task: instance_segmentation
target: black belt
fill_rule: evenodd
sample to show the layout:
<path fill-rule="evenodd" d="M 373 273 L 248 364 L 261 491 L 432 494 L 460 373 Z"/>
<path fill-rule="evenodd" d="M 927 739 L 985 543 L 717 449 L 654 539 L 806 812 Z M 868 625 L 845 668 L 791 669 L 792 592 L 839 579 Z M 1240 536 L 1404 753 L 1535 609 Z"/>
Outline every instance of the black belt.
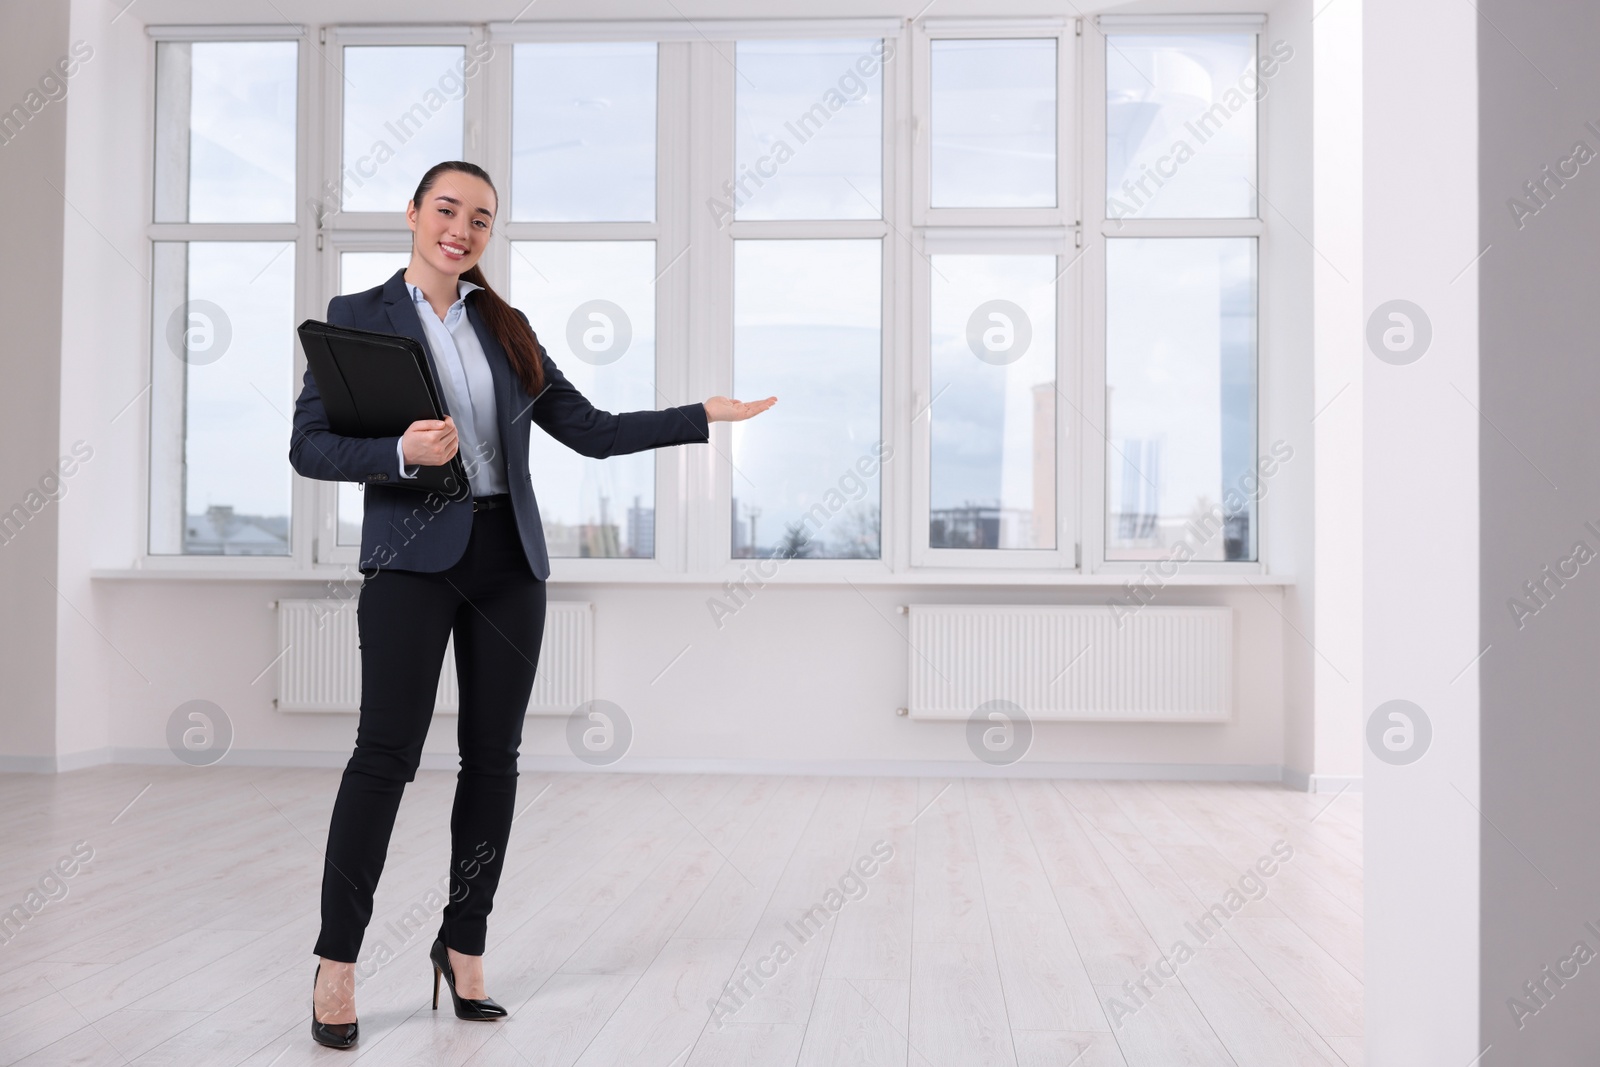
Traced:
<path fill-rule="evenodd" d="M 477 512 L 510 506 L 511 498 L 509 493 L 502 493 L 488 496 L 472 498 L 473 511 Z"/>

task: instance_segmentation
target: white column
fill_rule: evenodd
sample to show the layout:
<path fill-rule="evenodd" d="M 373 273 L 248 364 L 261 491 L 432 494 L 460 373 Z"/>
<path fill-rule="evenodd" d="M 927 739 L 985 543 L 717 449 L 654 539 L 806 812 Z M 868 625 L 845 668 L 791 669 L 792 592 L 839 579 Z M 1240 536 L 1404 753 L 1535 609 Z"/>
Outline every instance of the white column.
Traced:
<path fill-rule="evenodd" d="M 1478 1056 L 1479 864 L 1478 768 L 1479 530 L 1478 298 L 1475 275 L 1466 269 L 1478 253 L 1477 18 L 1473 5 L 1450 0 L 1365 4 L 1363 34 L 1364 157 L 1362 162 L 1364 235 L 1363 317 L 1368 322 L 1363 376 L 1365 496 L 1363 522 L 1364 718 L 1388 704 L 1391 748 L 1366 740 L 1365 1013 L 1367 1067 L 1473 1064 Z M 1371 318 L 1380 315 L 1376 353 Z M 1411 701 L 1418 713 L 1387 702 Z"/>
<path fill-rule="evenodd" d="M 1311 674 L 1312 701 L 1310 787 L 1315 792 L 1359 787 L 1363 760 L 1362 583 L 1350 579 L 1363 571 L 1363 372 L 1367 358 L 1363 339 L 1362 4 L 1341 0 L 1327 5 L 1313 21 L 1312 115 L 1314 323 L 1313 398 L 1309 414 L 1314 488 L 1312 633 L 1316 648 L 1301 655 Z"/>

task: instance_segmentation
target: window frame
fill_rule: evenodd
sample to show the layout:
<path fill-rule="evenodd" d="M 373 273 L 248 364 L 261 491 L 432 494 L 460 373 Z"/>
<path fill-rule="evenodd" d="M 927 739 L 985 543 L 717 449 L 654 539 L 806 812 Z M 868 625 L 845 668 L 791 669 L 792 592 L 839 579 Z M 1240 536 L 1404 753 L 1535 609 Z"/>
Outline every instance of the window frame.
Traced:
<path fill-rule="evenodd" d="M 460 46 L 467 50 L 483 40 L 482 29 L 463 25 L 415 26 L 357 26 L 335 25 L 319 28 L 319 60 L 315 74 L 317 105 L 313 112 L 314 128 L 307 132 L 313 145 L 313 182 L 303 186 L 298 200 L 303 209 L 314 202 L 331 205 L 325 191 L 343 175 L 344 100 L 343 85 L 344 47 L 349 46 Z M 304 210 L 313 233 L 316 264 L 305 313 L 298 318 L 325 319 L 330 298 L 340 293 L 340 257 L 343 252 L 409 250 L 410 240 L 403 212 L 345 212 L 336 200 L 327 212 Z M 297 483 L 305 483 L 307 540 L 312 541 L 312 564 L 334 564 L 353 572 L 359 562 L 359 546 L 338 545 L 338 483 L 295 476 Z M 463 102 L 462 159 L 482 164 L 475 156 L 488 95 L 484 88 L 484 69 L 467 78 Z M 304 354 L 296 347 L 296 397 L 306 369 Z"/>
<path fill-rule="evenodd" d="M 1270 92 L 1257 102 L 1256 217 L 1232 219 L 1124 219 L 1106 219 L 1105 114 L 1106 47 L 1108 33 L 1183 34 L 1254 33 L 1258 63 L 1268 20 L 1265 14 L 1191 15 L 1099 15 L 1093 23 L 1098 46 L 1084 48 L 1084 138 L 1101 146 L 1094 166 L 1084 166 L 1083 191 L 1087 224 L 1085 242 L 1100 246 L 1085 257 L 1083 306 L 1085 350 L 1099 355 L 1084 361 L 1084 417 L 1094 422 L 1081 433 L 1084 521 L 1081 531 L 1086 573 L 1109 576 L 1142 574 L 1159 559 L 1112 560 L 1105 557 L 1109 516 L 1106 439 L 1100 431 L 1107 425 L 1107 287 L 1106 242 L 1112 239 L 1142 237 L 1248 237 L 1256 240 L 1255 369 L 1254 422 L 1258 462 L 1264 429 L 1262 398 L 1269 393 L 1270 360 L 1263 356 L 1262 339 L 1269 336 L 1267 279 L 1273 274 L 1267 263 L 1263 206 L 1269 202 L 1264 178 Z M 1189 560 L 1181 565 L 1185 575 L 1256 575 L 1268 573 L 1265 511 L 1258 488 L 1255 509 L 1257 559 L 1234 561 Z"/>
<path fill-rule="evenodd" d="M 293 242 L 295 251 L 294 322 L 302 320 L 310 273 L 305 267 L 307 221 L 300 196 L 311 171 L 307 137 L 312 95 L 310 50 L 304 25 L 272 24 L 147 26 L 146 59 L 149 75 L 144 142 L 147 154 L 142 200 L 145 222 L 145 246 L 141 254 L 149 279 L 154 277 L 157 244 L 165 242 L 195 243 L 229 241 Z M 159 116 L 157 52 L 167 42 L 226 43 L 249 41 L 296 41 L 296 205 L 294 222 L 155 222 L 155 147 Z M 301 478 L 292 474 L 289 501 L 289 552 L 285 555 L 255 555 L 155 554 L 150 549 L 156 428 L 152 406 L 147 396 L 144 406 L 145 435 L 139 452 L 134 561 L 139 570 L 199 575 L 240 573 L 268 575 L 309 568 L 313 558 L 308 528 L 301 524 L 306 511 Z M 142 303 L 141 372 L 147 393 L 154 389 L 154 361 L 162 355 L 153 343 L 153 292 L 146 292 Z M 279 413 L 285 420 L 283 459 L 286 464 L 293 409 Z M 295 363 L 301 363 L 295 342 Z M 297 379 L 291 395 L 298 395 Z"/>
<path fill-rule="evenodd" d="M 672 261 L 685 250 L 676 203 L 682 196 L 684 159 L 681 144 L 687 125 L 687 88 L 682 45 L 645 32 L 639 24 L 617 24 L 609 34 L 572 32 L 581 24 L 561 24 L 551 33 L 540 32 L 545 24 L 490 24 L 486 32 L 495 54 L 485 66 L 489 98 L 504 105 L 490 110 L 484 156 L 479 162 L 511 194 L 514 53 L 516 43 L 584 43 L 592 41 L 654 41 L 656 45 L 656 201 L 653 221 L 585 222 L 512 221 L 509 212 L 495 224 L 497 238 L 483 256 L 483 270 L 508 299 L 514 243 L 524 241 L 651 241 L 655 248 L 655 374 L 656 406 L 662 408 L 688 402 L 681 378 L 684 346 L 682 338 L 683 264 Z M 685 460 L 679 448 L 654 450 L 653 557 L 643 558 L 588 558 L 553 556 L 551 562 L 567 580 L 651 581 L 684 572 L 686 500 L 681 490 Z M 535 332 L 553 328 L 530 315 Z"/>
<path fill-rule="evenodd" d="M 915 27 L 913 107 L 908 148 L 912 155 L 915 258 L 913 262 L 911 327 L 915 357 L 911 364 L 911 411 L 905 412 L 911 436 L 910 564 L 919 569 L 956 568 L 967 571 L 1075 571 L 1079 568 L 1078 529 L 1082 520 L 1074 444 L 1079 437 L 1079 366 L 1084 362 L 1079 337 L 1078 283 L 1082 152 L 1076 85 L 1082 68 L 1078 19 L 1068 17 L 968 18 L 929 19 Z M 1055 258 L 1056 389 L 1055 480 L 1055 547 L 1023 549 L 934 548 L 929 545 L 932 485 L 931 419 L 923 411 L 938 400 L 932 391 L 931 311 L 932 255 L 943 254 L 1053 254 Z M 1056 40 L 1056 206 L 1051 208 L 931 208 L 931 157 L 932 49 L 935 40 L 1050 38 Z"/>
<path fill-rule="evenodd" d="M 1243 220 L 1123 220 L 1120 229 L 1105 219 L 1105 34 L 1254 32 L 1258 59 L 1268 40 L 1266 14 L 924 19 L 869 18 L 325 26 L 277 25 L 148 26 L 151 77 L 146 180 L 153 183 L 155 51 L 159 41 L 298 40 L 296 218 L 293 223 L 153 223 L 147 214 L 147 264 L 158 240 L 292 240 L 296 242 L 295 321 L 322 317 L 338 287 L 339 252 L 407 248 L 405 220 L 397 212 L 316 214 L 309 206 L 342 167 L 342 47 L 352 44 L 491 44 L 494 52 L 466 82 L 463 158 L 483 166 L 510 191 L 513 46 L 522 42 L 637 40 L 657 42 L 657 211 L 654 223 L 512 223 L 508 213 L 482 263 L 497 285 L 508 285 L 511 242 L 521 240 L 653 239 L 657 252 L 657 389 L 660 408 L 732 391 L 733 240 L 764 237 L 875 237 L 882 242 L 881 437 L 894 451 L 881 470 L 880 560 L 805 560 L 780 575 L 784 582 L 995 581 L 1133 575 L 1150 561 L 1106 561 L 1105 393 L 1105 241 L 1116 236 L 1248 236 L 1257 239 L 1255 428 L 1259 455 L 1272 363 L 1261 342 L 1270 336 L 1272 248 L 1266 241 L 1272 92 L 1257 103 L 1257 217 Z M 914 417 L 926 402 L 930 372 L 928 255 L 956 249 L 977 252 L 1053 250 L 1057 257 L 1057 548 L 1051 549 L 928 549 L 928 419 Z M 764 38 L 819 39 L 884 37 L 897 53 L 883 68 L 883 219 L 830 221 L 731 220 L 720 230 L 702 204 L 734 170 L 734 41 Z M 931 42 L 943 38 L 1054 36 L 1057 40 L 1057 207 L 1015 209 L 934 209 L 927 206 Z M 560 581 L 606 583 L 721 582 L 748 578 L 753 560 L 731 556 L 731 424 L 711 425 L 711 448 L 656 451 L 655 559 L 559 559 Z M 314 578 L 354 568 L 356 548 L 337 545 L 337 484 L 292 476 L 289 557 L 152 556 L 149 551 L 151 431 L 141 455 L 135 567 L 143 570 Z M 1269 571 L 1268 511 L 1257 495 L 1257 561 L 1191 561 L 1184 574 L 1236 581 Z M 147 299 L 142 346 L 148 383 L 151 308 Z M 293 371 L 296 396 L 306 365 L 296 344 Z M 144 206 L 153 213 L 153 185 Z"/>
<path fill-rule="evenodd" d="M 733 394 L 733 240 L 763 237 L 876 237 L 883 241 L 880 383 L 882 439 L 892 444 L 893 393 L 900 337 L 893 332 L 889 296 L 896 272 L 887 242 L 893 235 L 886 220 L 730 220 L 721 228 L 703 205 L 735 171 L 735 43 L 744 39 L 886 38 L 902 49 L 903 21 L 892 17 L 830 19 L 508 23 L 489 23 L 490 39 L 497 47 L 527 41 L 583 41 L 653 40 L 658 42 L 657 213 L 656 223 L 511 223 L 508 232 L 537 227 L 552 238 L 581 239 L 581 228 L 616 228 L 619 240 L 651 227 L 657 244 L 657 383 L 659 407 Z M 564 581 L 619 582 L 689 579 L 717 583 L 749 579 L 758 560 L 731 556 L 732 423 L 711 423 L 708 447 L 657 450 L 656 559 L 558 558 Z M 880 580 L 900 570 L 891 558 L 895 508 L 891 501 L 893 459 L 882 467 L 879 560 L 808 559 L 782 569 L 785 578 L 817 581 Z M 886 72 L 884 79 L 883 201 L 886 219 L 896 190 L 895 116 L 900 86 Z M 504 65 L 506 108 L 488 143 L 503 147 L 489 171 L 510 174 L 509 64 Z"/>
<path fill-rule="evenodd" d="M 721 228 L 696 214 L 704 240 L 710 242 L 717 277 L 715 315 L 726 339 L 718 348 L 719 383 L 710 393 L 732 396 L 735 371 L 733 345 L 735 243 L 740 240 L 783 239 L 877 239 L 880 265 L 879 441 L 893 447 L 896 409 L 893 399 L 895 357 L 904 339 L 888 309 L 901 271 L 889 243 L 894 240 L 893 220 L 902 207 L 897 191 L 898 159 L 893 149 L 896 111 L 900 94 L 893 58 L 879 67 L 882 96 L 881 217 L 876 219 L 818 220 L 730 220 Z M 713 437 L 726 461 L 716 463 L 710 507 L 702 512 L 709 525 L 702 541 L 704 565 L 714 581 L 737 581 L 754 573 L 761 580 L 780 566 L 757 557 L 733 557 L 731 543 L 733 480 L 732 423 L 713 424 Z M 733 64 L 736 42 L 768 35 L 743 32 L 725 42 L 729 63 L 722 63 L 715 53 L 715 36 L 699 54 L 712 84 L 725 89 L 712 95 L 713 121 L 709 124 L 718 134 L 707 158 L 713 163 L 699 172 L 704 187 L 695 189 L 690 202 L 697 205 L 720 192 L 721 182 L 736 173 L 736 74 Z M 897 533 L 891 498 L 897 448 L 878 470 L 880 518 L 878 559 L 800 559 L 780 562 L 786 574 L 802 571 L 811 578 L 875 580 L 895 572 L 891 546 Z M 797 40 L 835 38 L 888 40 L 900 56 L 903 36 L 898 21 L 872 20 L 831 20 L 814 31 L 784 36 Z"/>
<path fill-rule="evenodd" d="M 1082 153 L 1077 137 L 1076 80 L 1080 66 L 1076 18 L 1064 16 L 1038 17 L 976 17 L 928 18 L 914 24 L 913 50 L 912 115 L 911 119 L 913 224 L 918 227 L 956 226 L 1013 227 L 1075 226 L 1080 217 L 1076 163 Z M 971 208 L 931 207 L 932 42 L 940 40 L 1055 39 L 1056 43 L 1056 202 L 1054 207 Z"/>

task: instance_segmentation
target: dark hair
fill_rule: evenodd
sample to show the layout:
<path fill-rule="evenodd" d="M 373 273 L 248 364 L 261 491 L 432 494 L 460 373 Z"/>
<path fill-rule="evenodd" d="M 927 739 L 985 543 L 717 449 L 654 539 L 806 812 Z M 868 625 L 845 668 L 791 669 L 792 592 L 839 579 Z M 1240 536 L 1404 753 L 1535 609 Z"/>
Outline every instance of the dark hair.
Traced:
<path fill-rule="evenodd" d="M 530 398 L 537 397 L 544 388 L 541 347 L 534 332 L 521 314 L 496 293 L 488 283 L 477 263 L 459 277 L 482 287 L 475 301 L 477 310 L 495 338 L 506 352 L 512 367 Z M 488 173 L 475 164 L 458 160 L 437 163 L 424 174 L 412 199 L 413 205 L 421 212 L 424 197 L 443 172 L 458 171 L 482 179 L 495 193 L 498 205 L 498 194 Z"/>

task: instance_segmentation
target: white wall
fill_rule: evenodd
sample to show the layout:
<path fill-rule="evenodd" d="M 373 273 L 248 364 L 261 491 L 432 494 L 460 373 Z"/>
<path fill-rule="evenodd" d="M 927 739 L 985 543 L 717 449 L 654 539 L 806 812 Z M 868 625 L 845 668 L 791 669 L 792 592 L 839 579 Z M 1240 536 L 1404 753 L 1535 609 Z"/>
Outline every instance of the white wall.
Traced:
<path fill-rule="evenodd" d="M 83 440 L 95 453 L 74 478 L 60 509 L 60 556 L 57 580 L 71 607 L 62 612 L 56 673 L 59 754 L 95 752 L 108 743 L 121 705 L 152 688 L 156 680 L 111 632 L 117 622 L 106 606 L 114 591 L 88 574 L 113 545 L 124 545 L 138 511 L 138 458 L 147 447 L 148 390 L 149 248 L 146 231 L 151 193 L 147 167 L 126 165 L 128 160 L 148 159 L 151 93 L 143 24 L 90 4 L 72 4 L 72 38 L 90 44 L 95 53 L 71 81 L 66 191 L 73 208 L 67 215 L 60 348 L 60 441 L 63 452 Z"/>
<path fill-rule="evenodd" d="M 597 605 L 597 696 L 619 704 L 635 724 L 633 748 L 616 769 L 750 768 L 885 771 L 892 762 L 932 761 L 923 771 L 980 773 L 965 743 L 962 724 L 917 722 L 894 714 L 906 701 L 905 621 L 894 606 L 911 602 L 1103 603 L 1083 593 L 1071 598 L 1036 589 L 903 591 L 873 587 L 767 587 L 718 632 L 704 606 L 712 587 L 583 587 L 551 581 L 555 599 L 592 599 Z M 187 700 L 208 699 L 226 710 L 235 727 L 237 761 L 344 763 L 354 738 L 354 715 L 280 715 L 271 708 L 273 673 L 251 683 L 278 653 L 271 598 L 316 593 L 273 583 L 146 582 L 104 582 L 102 629 L 153 682 L 146 687 L 125 663 L 115 670 L 109 698 L 117 708 L 107 740 L 123 760 L 168 759 L 163 733 L 168 713 Z M 1282 744 L 1280 663 L 1252 652 L 1282 646 L 1282 619 L 1258 594 L 1245 589 L 1222 597 L 1238 611 L 1236 654 L 1237 720 L 1234 724 L 1190 726 L 1041 724 L 1027 766 L 1101 763 L 1214 765 L 1224 777 L 1275 776 Z M 574 766 L 558 718 L 530 717 L 523 738 L 527 766 Z M 454 718 L 436 717 L 427 750 L 440 756 L 428 765 L 454 767 Z M 1217 603 L 1213 592 L 1173 591 L 1167 603 Z"/>

